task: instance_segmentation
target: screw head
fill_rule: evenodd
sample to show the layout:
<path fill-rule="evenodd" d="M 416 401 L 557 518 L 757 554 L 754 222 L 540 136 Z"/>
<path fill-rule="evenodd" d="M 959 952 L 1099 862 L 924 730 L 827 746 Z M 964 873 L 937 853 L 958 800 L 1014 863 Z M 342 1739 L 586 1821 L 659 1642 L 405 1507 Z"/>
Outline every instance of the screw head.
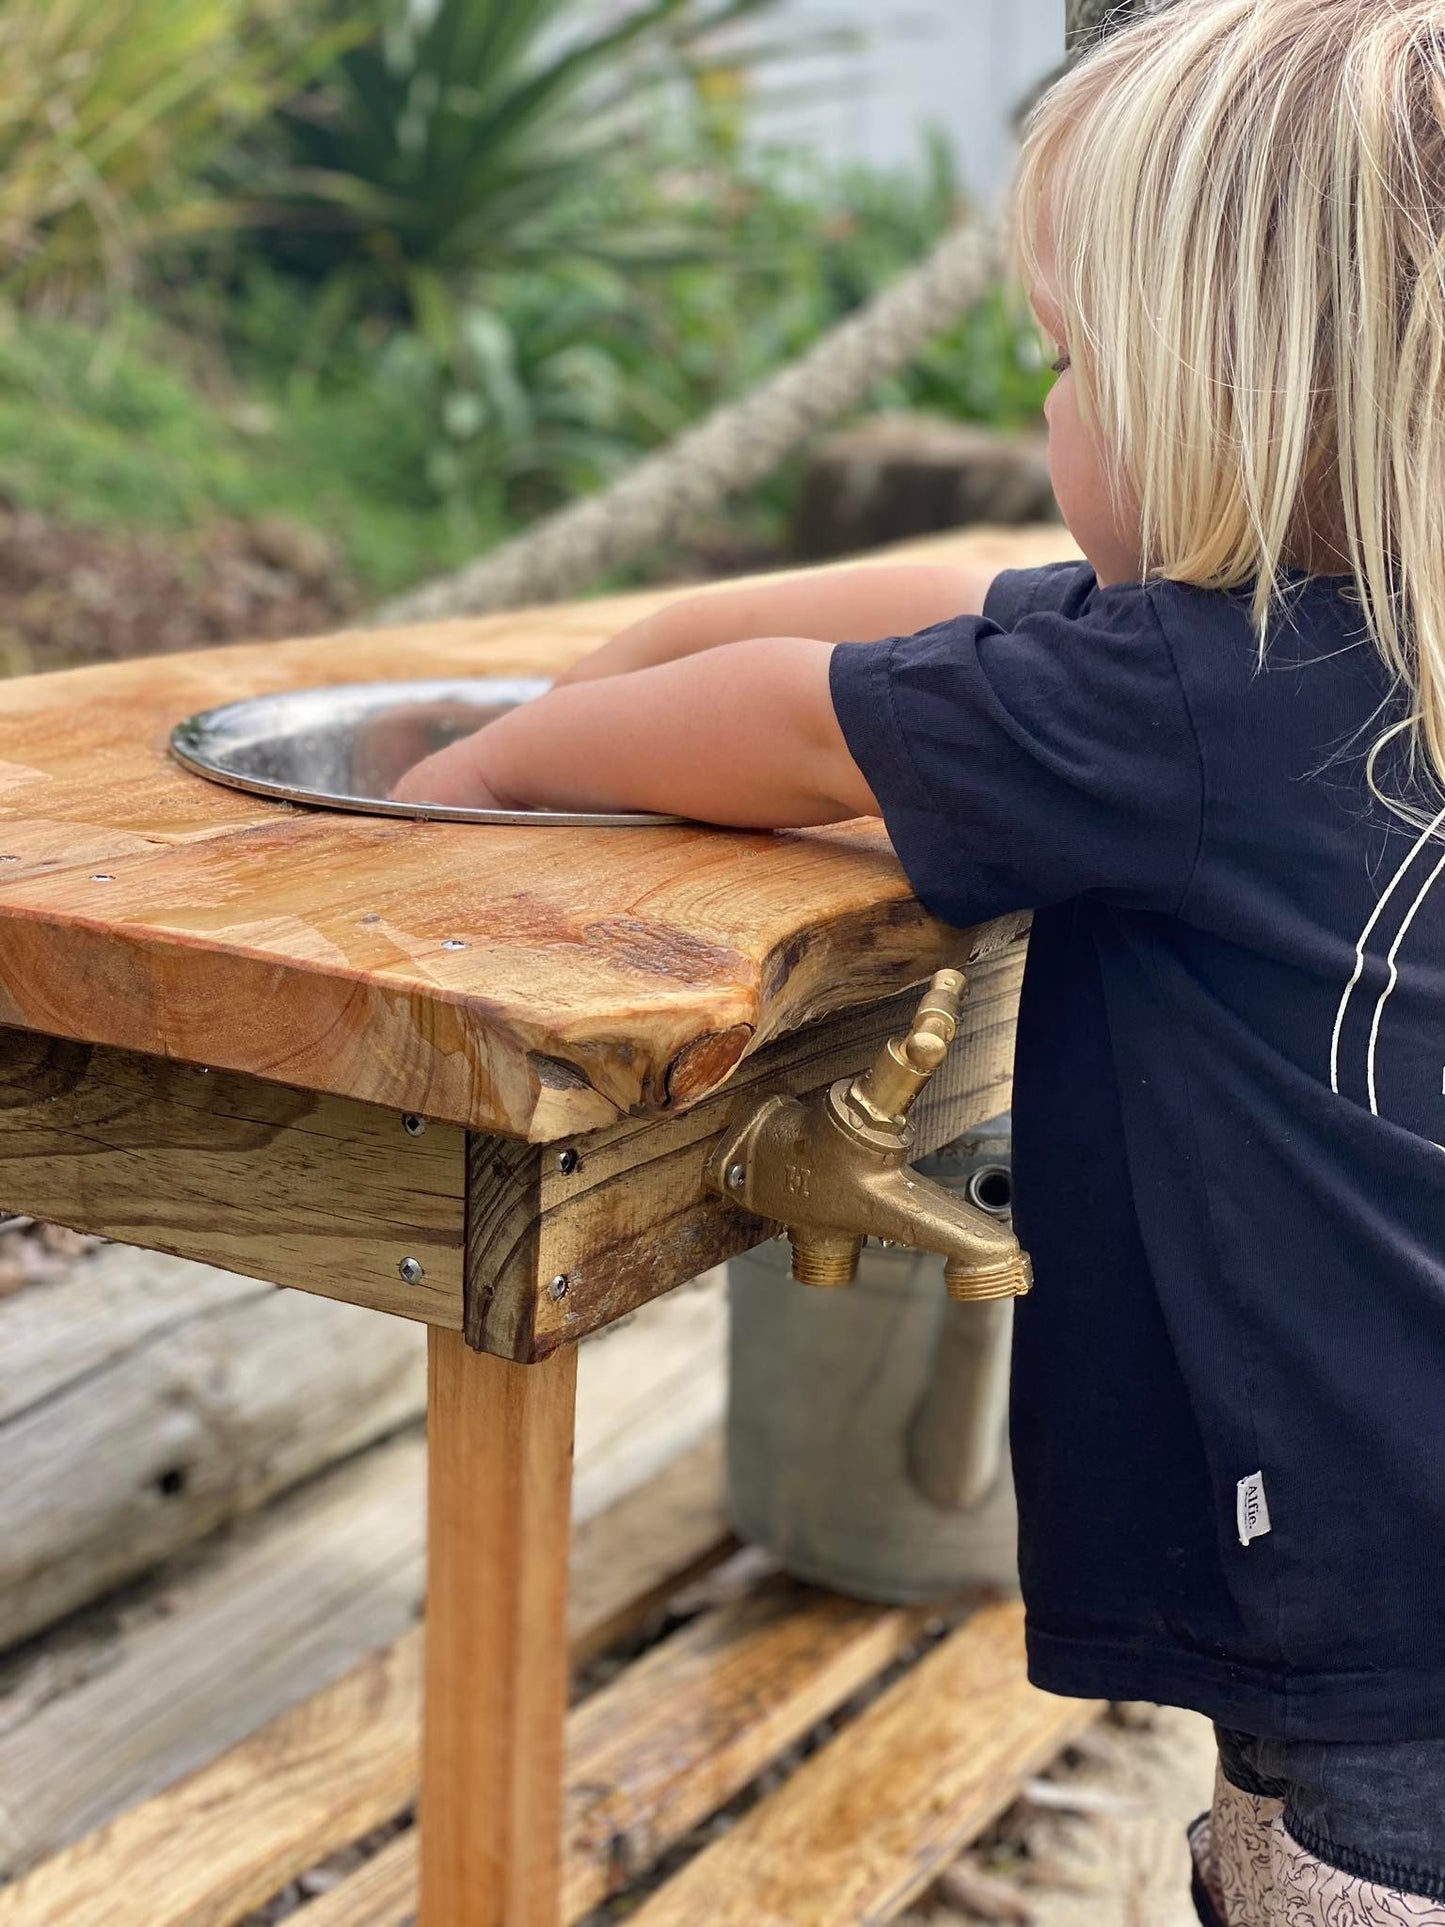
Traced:
<path fill-rule="evenodd" d="M 555 1302 L 559 1302 L 567 1297 L 570 1287 L 570 1281 L 566 1274 L 559 1274 L 552 1279 L 548 1287 L 549 1297 Z"/>
<path fill-rule="evenodd" d="M 468 947 L 465 941 L 457 939 L 448 939 L 443 941 L 441 946 L 444 950 L 452 952 L 463 951 Z"/>
<path fill-rule="evenodd" d="M 419 1137 L 427 1131 L 427 1122 L 425 1118 L 415 1114 L 406 1114 L 402 1121 L 404 1131 L 411 1137 Z"/>
<path fill-rule="evenodd" d="M 560 1153 L 557 1160 L 558 1168 L 563 1175 L 574 1175 L 581 1166 L 581 1154 L 574 1148 L 567 1148 Z"/>
<path fill-rule="evenodd" d="M 728 1169 L 726 1175 L 726 1183 L 731 1190 L 740 1190 L 744 1187 L 746 1180 L 746 1167 L 740 1163 L 734 1163 Z"/>
<path fill-rule="evenodd" d="M 404 1283 L 414 1286 L 422 1282 L 426 1275 L 424 1267 L 415 1257 L 407 1256 L 401 1260 L 398 1266 L 398 1273 Z"/>

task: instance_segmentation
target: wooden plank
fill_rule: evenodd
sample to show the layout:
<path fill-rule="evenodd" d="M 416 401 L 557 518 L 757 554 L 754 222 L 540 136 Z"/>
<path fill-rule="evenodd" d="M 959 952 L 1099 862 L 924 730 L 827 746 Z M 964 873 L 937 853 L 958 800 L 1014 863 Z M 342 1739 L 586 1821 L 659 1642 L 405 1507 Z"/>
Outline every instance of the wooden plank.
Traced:
<path fill-rule="evenodd" d="M 562 1919 L 573 1922 L 655 1862 L 659 1855 L 753 1780 L 760 1771 L 901 1654 L 917 1635 L 923 1615 L 849 1600 L 776 1579 L 734 1603 L 715 1610 L 656 1647 L 600 1693 L 576 1708 L 569 1721 Z"/>
<path fill-rule="evenodd" d="M 642 1927 L 848 1927 L 891 1919 L 932 1882 L 956 1854 L 1013 1800 L 1020 1785 L 1098 1715 L 1099 1706 L 1045 1696 L 1026 1682 L 1022 1608 L 1003 1602 L 985 1607 L 629 1918 Z"/>
<path fill-rule="evenodd" d="M 640 1315 L 597 1335 L 579 1348 L 577 1421 L 572 1512 L 574 1522 L 590 1518 L 625 1493 L 664 1473 L 670 1463 L 719 1430 L 727 1405 L 729 1326 L 726 1273 L 719 1269 L 644 1308 Z"/>
<path fill-rule="evenodd" d="M 718 1134 L 742 1101 L 774 1090 L 806 1095 L 863 1066 L 913 1012 L 912 994 L 870 1010 L 814 1024 L 750 1058 L 724 1089 L 679 1115 L 634 1120 L 561 1147 L 534 1147 L 474 1136 L 471 1144 L 466 1330 L 470 1343 L 499 1355 L 525 1361 L 543 1356 L 773 1235 L 775 1227 L 741 1210 L 705 1184 L 704 1172 Z M 1008 1106 L 1014 1029 L 1025 951 L 1020 920 L 1010 918 L 974 934 L 958 961 L 969 963 L 970 989 L 954 1056 L 915 1118 L 921 1155 Z"/>
<path fill-rule="evenodd" d="M 331 1465 L 420 1418 L 424 1407 L 424 1336 L 416 1326 L 320 1298 L 293 1295 L 210 1268 L 117 1246 L 84 1261 L 68 1279 L 0 1301 L 0 1463 L 4 1468 L 4 1527 L 0 1534 L 0 1649 L 36 1632 Z"/>
<path fill-rule="evenodd" d="M 113 1245 L 88 1256 L 68 1277 L 0 1299 L 0 1464 L 5 1470 L 4 1532 L 0 1532 L 0 1650 L 52 1623 L 346 1456 L 424 1416 L 426 1339 L 417 1325 L 273 1287 L 179 1259 Z M 574 1518 L 587 1519 L 709 1435 L 721 1421 L 727 1393 L 725 1280 L 716 1272 L 580 1349 Z"/>
<path fill-rule="evenodd" d="M 122 1814 L 0 1893 L 0 1927 L 230 1927 L 307 1868 L 390 1818 L 415 1797 L 419 1772 L 422 1638 L 415 1630 L 369 1658 L 311 1698 L 286 1711 L 187 1779 Z M 714 1436 L 653 1481 L 578 1528 L 573 1545 L 569 1640 L 574 1661 L 585 1660 L 647 1616 L 677 1586 L 720 1556 L 728 1543 L 721 1502 L 721 1441 Z M 409 1909 L 415 1905 L 415 1841 L 401 1842 Z M 221 1654 L 221 1664 L 249 1679 L 249 1649 Z M 111 1736 L 101 1725 L 90 1733 L 104 1757 Z M 133 1675 L 124 1690 L 141 1689 Z"/>
<path fill-rule="evenodd" d="M 654 1613 L 683 1584 L 710 1569 L 735 1547 L 724 1504 L 723 1438 L 720 1428 L 636 1491 L 574 1528 L 568 1615 L 569 1641 L 574 1665 L 583 1665 L 622 1639 Z"/>
<path fill-rule="evenodd" d="M 417 1897 L 416 1840 L 413 1831 L 401 1835 L 328 1894 L 311 1903 L 295 1918 L 297 1927 L 348 1927 L 413 1927 Z"/>
<path fill-rule="evenodd" d="M 461 1322 L 465 1195 L 464 1133 L 438 1124 L 410 1136 L 399 1113 L 257 1079 L 0 1029 L 0 1199 L 6 1208 L 128 1243 L 199 1259 L 237 1272 L 456 1329 Z M 397 1267 L 408 1257 L 422 1265 L 424 1279 L 405 1283 Z"/>
<path fill-rule="evenodd" d="M 425 1451 L 419 1438 L 407 1437 L 386 1445 L 277 1506 L 265 1520 L 242 1528 L 227 1556 L 188 1584 L 182 1578 L 168 1589 L 173 1610 L 121 1644 L 112 1665 L 48 1704 L 0 1739 L 0 1874 L 18 1871 L 201 1766 L 256 1726 L 329 1683 L 412 1623 L 424 1586 L 422 1496 Z M 17 1905 L 5 1889 L 0 1904 Z"/>
<path fill-rule="evenodd" d="M 863 1604 L 778 1579 L 702 1617 L 654 1649 L 570 1714 L 567 1725 L 567 1797 L 563 1841 L 562 1922 L 575 1922 L 654 1863 L 663 1852 L 750 1782 L 768 1764 L 900 1655 L 917 1635 L 923 1614 Z M 416 1907 L 416 1841 L 408 1834 L 299 1917 L 305 1927 L 397 1927 Z"/>
<path fill-rule="evenodd" d="M 542 1366 L 524 1367 L 472 1351 L 459 1334 L 432 1331 L 429 1350 L 428 1590 L 419 1927 L 556 1927 L 567 1675 L 566 1609 L 576 1369 L 576 1349 L 566 1348 Z"/>
<path fill-rule="evenodd" d="M 164 748 L 172 724 L 194 711 L 254 693 L 375 678 L 555 670 L 671 594 L 663 592 L 415 629 L 254 646 L 7 681 L 0 689 L 0 1023 L 221 1068 L 544 1143 L 708 1094 L 753 1050 L 805 1022 L 892 996 L 956 954 L 957 938 L 922 912 L 877 821 L 773 836 L 684 827 L 628 832 L 417 824 L 302 810 L 223 790 L 172 765 Z M 919 552 L 977 565 L 1048 561 L 1070 550 L 1061 529 L 969 534 Z"/>

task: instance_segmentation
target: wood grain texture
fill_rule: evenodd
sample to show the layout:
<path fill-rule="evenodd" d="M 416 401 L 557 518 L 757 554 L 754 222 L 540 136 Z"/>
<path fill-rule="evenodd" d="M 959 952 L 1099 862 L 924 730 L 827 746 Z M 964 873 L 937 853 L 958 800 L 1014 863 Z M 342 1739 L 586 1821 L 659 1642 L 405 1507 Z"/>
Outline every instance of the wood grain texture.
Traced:
<path fill-rule="evenodd" d="M 162 1562 L 208 1533 L 425 1414 L 425 1333 L 415 1325 L 164 1256 L 112 1245 L 94 1254 L 67 1278 L 0 1299 L 0 1465 L 4 1470 L 4 1530 L 0 1532 L 0 1652 Z M 726 1305 L 721 1275 L 675 1293 L 580 1354 L 574 1519 L 587 1520 L 710 1435 L 721 1422 L 726 1396 Z"/>
<path fill-rule="evenodd" d="M 466 1331 L 470 1344 L 522 1362 L 540 1358 L 773 1235 L 774 1227 L 735 1206 L 705 1183 L 704 1173 L 718 1135 L 739 1103 L 777 1090 L 803 1096 L 866 1066 L 885 1039 L 906 1025 L 915 999 L 906 997 L 816 1023 L 760 1052 L 735 1073 L 726 1090 L 700 1101 L 682 1115 L 632 1119 L 557 1150 L 475 1135 L 471 1139 Z M 920 1156 L 1008 1106 L 1014 1034 L 1025 949 L 1018 920 L 1002 920 L 960 941 L 954 959 L 969 966 L 970 987 L 954 1055 L 914 1114 Z"/>
<path fill-rule="evenodd" d="M 916 1636 L 923 1615 L 850 1601 L 775 1578 L 734 1603 L 717 1608 L 652 1650 L 569 1718 L 562 1920 L 573 1922 L 633 1879 L 901 1654 Z"/>
<path fill-rule="evenodd" d="M 420 1439 L 402 1436 L 281 1502 L 264 1519 L 244 1526 L 224 1556 L 187 1583 L 183 1575 L 168 1587 L 165 1612 L 105 1656 L 112 1662 L 0 1738 L 0 1875 L 23 1869 L 200 1768 L 257 1726 L 328 1685 L 412 1624 L 424 1587 L 423 1502 L 424 1451 Z M 0 1888 L 0 1920 L 8 1924 L 21 1900 Z M 198 1851 L 208 1864 L 215 1845 L 200 1841 Z"/>
<path fill-rule="evenodd" d="M 217 1270 L 118 1246 L 104 1249 L 62 1281 L 0 1300 L 0 1464 L 4 1469 L 3 1529 L 0 1533 L 0 1650 L 53 1623 L 315 1474 L 419 1418 L 424 1408 L 425 1338 L 415 1326 L 319 1298 L 291 1295 Z"/>
<path fill-rule="evenodd" d="M 566 1615 L 576 1351 L 568 1347 L 543 1365 L 527 1369 L 471 1350 L 459 1334 L 432 1329 L 429 1339 L 428 1591 L 419 1927 L 556 1927 L 567 1675 Z"/>
<path fill-rule="evenodd" d="M 567 1724 L 567 1784 L 560 1921 L 575 1922 L 653 1865 L 668 1849 L 902 1653 L 915 1637 L 924 1615 L 847 1600 L 772 1578 L 741 1598 L 705 1614 L 656 1648 L 570 1714 Z M 407 1834 L 302 1914 L 305 1927 L 400 1927 L 417 1906 L 416 1838 Z"/>
<path fill-rule="evenodd" d="M 400 1836 L 329 1893 L 310 1904 L 297 1919 L 296 1927 L 345 1927 L 413 1927 L 417 1895 L 416 1841 L 414 1831 Z"/>
<path fill-rule="evenodd" d="M 407 1135 L 400 1113 L 251 1078 L 0 1028 L 0 1201 L 7 1208 L 135 1245 L 206 1261 L 238 1272 L 454 1329 L 461 1325 L 465 1200 L 465 1133 L 453 1126 L 431 1125 L 418 1137 Z M 418 1284 L 404 1284 L 397 1266 L 415 1256 L 426 1274 Z"/>
<path fill-rule="evenodd" d="M 0 1927 L 228 1927 L 298 1875 L 399 1812 L 416 1796 L 419 1772 L 422 1634 L 412 1630 L 181 1781 L 122 1814 L 0 1892 Z M 581 1663 L 647 1617 L 670 1592 L 720 1557 L 729 1543 L 721 1505 L 721 1439 L 715 1438 L 676 1461 L 658 1478 L 583 1524 L 574 1535 L 568 1635 L 573 1663 Z M 385 1911 L 370 1911 L 388 1871 L 374 1862 L 352 1881 L 354 1912 L 333 1895 L 336 1927 L 389 1918 Z M 414 1911 L 417 1879 L 415 1838 L 399 1843 L 405 1902 L 389 1919 Z M 122 1682 L 122 1693 L 140 1693 L 143 1681 L 133 1674 Z M 234 1646 L 221 1658 L 229 1675 L 242 1648 Z M 174 1661 L 174 1637 L 164 1655 Z"/>
<path fill-rule="evenodd" d="M 0 1022 L 330 1092 L 503 1135 L 546 1141 L 692 1103 L 720 1086 L 746 1053 L 814 1018 L 891 996 L 955 954 L 958 940 L 919 908 L 876 821 L 766 837 L 692 828 L 585 832 L 396 822 L 294 808 L 220 789 L 175 767 L 165 752 L 170 726 L 194 711 L 251 694 L 362 679 L 558 669 L 670 594 L 654 592 L 423 628 L 235 648 L 10 681 L 0 687 Z M 971 532 L 915 551 L 977 563 L 1042 562 L 1070 552 L 1063 531 Z"/>
<path fill-rule="evenodd" d="M 982 1609 L 631 1917 L 641 1927 L 847 1927 L 890 1919 L 932 1882 L 953 1857 L 1013 1800 L 1021 1784 L 1098 1715 L 1097 1705 L 1049 1697 L 1027 1684 L 1021 1606 L 1002 1602 Z"/>

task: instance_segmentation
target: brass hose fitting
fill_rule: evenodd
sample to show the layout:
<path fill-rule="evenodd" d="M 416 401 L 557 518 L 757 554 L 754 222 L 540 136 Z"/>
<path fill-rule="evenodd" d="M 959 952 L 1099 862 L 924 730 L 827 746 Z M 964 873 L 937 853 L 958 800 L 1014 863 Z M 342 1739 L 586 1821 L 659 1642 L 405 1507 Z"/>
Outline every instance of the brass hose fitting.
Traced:
<path fill-rule="evenodd" d="M 905 1036 L 889 1039 L 867 1073 L 835 1082 L 829 1091 L 806 1101 L 778 1095 L 746 1103 L 725 1132 L 707 1170 L 710 1183 L 738 1206 L 785 1227 L 793 1247 L 793 1276 L 806 1284 L 834 1288 L 852 1283 L 867 1236 L 944 1256 L 947 1291 L 957 1300 L 980 1301 L 1023 1295 L 1032 1287 L 1030 1263 L 1007 1226 L 912 1170 L 908 1162 L 915 1140 L 909 1117 L 912 1104 L 946 1059 L 957 1032 L 966 978 L 956 970 L 936 974 Z"/>

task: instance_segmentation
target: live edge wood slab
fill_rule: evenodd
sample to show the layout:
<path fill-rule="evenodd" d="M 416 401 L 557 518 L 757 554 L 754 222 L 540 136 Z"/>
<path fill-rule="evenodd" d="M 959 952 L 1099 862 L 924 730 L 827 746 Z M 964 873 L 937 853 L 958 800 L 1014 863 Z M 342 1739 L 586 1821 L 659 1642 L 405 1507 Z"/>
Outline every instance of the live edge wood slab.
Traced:
<path fill-rule="evenodd" d="M 464 1331 L 472 1345 L 521 1362 L 541 1357 L 765 1236 L 767 1228 L 703 1190 L 706 1145 L 746 1087 L 812 1090 L 862 1063 L 897 1020 L 899 995 L 940 963 L 1004 952 L 978 990 L 978 1095 L 1004 1088 L 1017 926 L 964 935 L 936 923 L 917 904 L 877 822 L 762 837 L 695 827 L 589 832 L 397 822 L 292 807 L 222 789 L 178 768 L 166 753 L 170 727 L 195 710 L 263 691 L 396 676 L 555 671 L 662 601 L 654 592 L 410 630 L 357 633 L 120 664 L 0 684 L 0 1205 Z M 1067 546 L 1058 532 L 954 536 L 913 552 L 999 566 L 1047 560 Z"/>

